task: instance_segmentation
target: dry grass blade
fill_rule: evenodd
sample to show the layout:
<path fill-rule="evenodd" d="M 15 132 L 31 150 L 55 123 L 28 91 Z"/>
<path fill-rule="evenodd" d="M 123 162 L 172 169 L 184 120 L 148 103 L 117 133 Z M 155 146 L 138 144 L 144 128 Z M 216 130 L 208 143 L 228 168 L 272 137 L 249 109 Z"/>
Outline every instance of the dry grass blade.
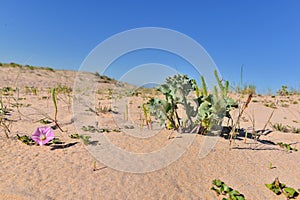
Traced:
<path fill-rule="evenodd" d="M 233 136 L 235 135 L 235 131 L 237 126 L 239 123 L 240 119 L 242 116 L 244 112 L 248 106 L 251 101 L 252 97 L 253 94 L 249 94 L 249 95 L 246 102 L 245 103 L 242 108 L 240 113 L 239 114 L 236 122 L 232 128 L 231 132 L 230 133 L 230 147 L 231 147 Z"/>
<path fill-rule="evenodd" d="M 263 128 L 263 131 L 265 131 L 267 126 L 269 123 L 274 113 L 275 109 L 274 108 L 266 123 Z"/>

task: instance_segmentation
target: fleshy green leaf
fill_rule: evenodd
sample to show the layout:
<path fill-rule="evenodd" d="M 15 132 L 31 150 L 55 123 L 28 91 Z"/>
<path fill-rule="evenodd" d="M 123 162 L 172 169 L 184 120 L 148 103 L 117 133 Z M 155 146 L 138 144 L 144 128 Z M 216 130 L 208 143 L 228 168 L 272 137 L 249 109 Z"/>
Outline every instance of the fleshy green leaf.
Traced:
<path fill-rule="evenodd" d="M 268 189 L 272 190 L 273 184 L 265 184 L 265 185 Z"/>
<path fill-rule="evenodd" d="M 229 193 L 235 196 L 240 195 L 240 194 L 237 190 L 233 190 Z"/>
<path fill-rule="evenodd" d="M 231 188 L 225 184 L 223 186 L 225 192 L 228 193 L 231 191 Z"/>
<path fill-rule="evenodd" d="M 239 200 L 245 200 L 244 196 L 236 196 L 236 199 Z"/>
<path fill-rule="evenodd" d="M 290 198 L 292 198 L 298 195 L 298 194 L 295 190 L 295 189 L 288 187 L 284 188 L 283 189 L 285 196 L 286 196 Z"/>
<path fill-rule="evenodd" d="M 219 187 L 221 186 L 223 182 L 222 181 L 218 179 L 219 180 L 215 180 L 215 185 Z"/>

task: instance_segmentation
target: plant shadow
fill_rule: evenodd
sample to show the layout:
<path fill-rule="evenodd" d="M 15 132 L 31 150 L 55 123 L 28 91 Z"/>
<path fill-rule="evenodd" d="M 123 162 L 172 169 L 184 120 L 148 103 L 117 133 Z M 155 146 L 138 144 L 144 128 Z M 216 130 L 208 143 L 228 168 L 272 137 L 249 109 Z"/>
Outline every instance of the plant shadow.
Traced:
<path fill-rule="evenodd" d="M 73 146 L 77 144 L 78 143 L 80 142 L 72 142 L 74 143 L 62 144 L 56 144 L 52 146 L 50 150 L 63 149 L 65 149 Z"/>
<path fill-rule="evenodd" d="M 247 132 L 244 128 L 239 128 L 241 129 L 236 129 L 235 132 L 236 134 L 234 139 L 241 140 L 243 140 L 245 137 L 249 139 L 255 139 L 262 142 L 268 140 L 262 140 L 258 138 L 263 135 L 267 135 L 271 133 L 273 131 L 269 130 L 259 130 L 254 132 L 256 133 L 251 132 Z M 229 139 L 230 137 L 230 133 L 232 129 L 232 127 L 228 127 L 224 126 L 222 129 L 220 136 L 221 137 L 226 138 L 224 139 Z M 274 142 L 273 144 L 275 144 Z"/>
<path fill-rule="evenodd" d="M 282 151 L 280 149 L 273 147 L 260 148 L 254 147 L 255 148 L 243 147 L 232 147 L 232 149 L 244 150 L 248 150 L 261 151 L 273 150 L 274 152 L 274 150 L 277 151 Z"/>
<path fill-rule="evenodd" d="M 260 136 L 269 134 L 273 131 L 269 130 L 259 130 L 254 133 L 248 132 L 244 129 L 242 128 L 240 129 L 236 129 L 236 134 L 234 138 L 234 140 L 238 140 L 240 141 L 245 139 L 245 138 L 249 139 L 253 139 L 257 142 L 264 145 L 268 145 L 268 147 L 260 148 L 251 148 L 253 150 L 280 150 L 274 146 L 277 144 L 272 141 L 263 139 L 260 139 Z M 232 129 L 232 127 L 223 127 L 220 137 L 222 137 L 227 140 L 231 139 L 230 138 L 230 133 Z M 233 147 L 233 149 L 250 149 L 246 147 L 245 147 Z"/>
<path fill-rule="evenodd" d="M 92 170 L 95 171 L 100 171 L 105 169 L 109 167 L 106 166 L 102 166 L 104 167 L 97 168 Z"/>
<path fill-rule="evenodd" d="M 89 140 L 88 145 L 90 145 L 94 146 L 99 144 L 99 141 L 90 141 Z"/>

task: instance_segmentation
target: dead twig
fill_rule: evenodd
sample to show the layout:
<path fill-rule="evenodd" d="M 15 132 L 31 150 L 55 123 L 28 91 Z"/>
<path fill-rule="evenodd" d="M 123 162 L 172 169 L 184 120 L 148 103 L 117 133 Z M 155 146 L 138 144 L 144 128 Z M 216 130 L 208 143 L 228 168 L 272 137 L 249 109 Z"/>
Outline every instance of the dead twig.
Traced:
<path fill-rule="evenodd" d="M 230 148 L 231 146 L 233 137 L 235 136 L 235 132 L 237 125 L 238 125 L 241 118 L 244 112 L 248 106 L 251 101 L 252 97 L 253 94 L 249 94 L 249 95 L 246 102 L 245 103 L 242 108 L 240 113 L 239 114 L 236 122 L 232 128 L 231 132 L 230 133 Z"/>

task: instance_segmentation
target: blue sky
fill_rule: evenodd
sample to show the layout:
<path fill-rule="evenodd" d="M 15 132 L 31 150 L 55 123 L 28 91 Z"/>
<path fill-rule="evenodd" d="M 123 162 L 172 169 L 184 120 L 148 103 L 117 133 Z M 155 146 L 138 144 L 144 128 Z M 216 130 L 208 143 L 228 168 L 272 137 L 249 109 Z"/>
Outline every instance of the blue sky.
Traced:
<path fill-rule="evenodd" d="M 204 47 L 216 64 L 222 76 L 233 84 L 238 84 L 240 80 L 240 66 L 244 66 L 243 82 L 250 84 L 255 84 L 260 92 L 265 92 L 269 89 L 275 91 L 283 85 L 287 85 L 296 89 L 300 89 L 299 75 L 300 71 L 300 0 L 274 0 L 270 1 L 252 0 L 228 0 L 224 1 L 218 0 L 170 1 L 166 0 L 162 1 L 155 0 L 149 1 L 96 1 L 46 0 L 42 1 L 38 0 L 17 1 L 13 0 L 0 0 L 0 62 L 11 62 L 50 67 L 61 69 L 72 69 L 77 70 L 89 53 L 100 43 L 113 35 L 130 29 L 144 27 L 162 27 L 178 31 L 192 38 Z M 182 62 L 176 63 L 177 59 L 168 64 L 177 69 L 181 67 Z M 116 68 L 107 75 L 116 76 L 117 68 Z"/>

